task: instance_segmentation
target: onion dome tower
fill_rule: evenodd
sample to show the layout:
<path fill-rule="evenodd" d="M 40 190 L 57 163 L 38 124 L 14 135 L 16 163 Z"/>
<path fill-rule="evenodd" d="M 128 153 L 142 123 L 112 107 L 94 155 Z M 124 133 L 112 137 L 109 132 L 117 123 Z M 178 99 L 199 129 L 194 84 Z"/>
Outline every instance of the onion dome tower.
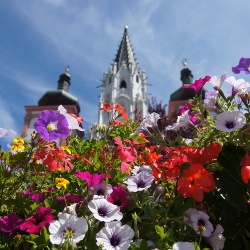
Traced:
<path fill-rule="evenodd" d="M 184 88 L 180 87 L 180 88 L 171 94 L 170 97 L 168 113 L 169 120 L 172 122 L 175 122 L 177 117 L 180 113 L 179 112 L 179 108 L 186 104 L 189 100 L 196 96 L 196 93 L 194 89 L 190 88 Z M 184 59 L 182 60 L 183 68 L 180 73 L 180 79 L 182 82 L 182 86 L 189 85 L 193 83 L 193 76 L 191 71 L 187 66 L 187 61 L 188 60 Z M 206 90 L 202 89 L 202 99 L 206 98 L 205 97 L 205 91 Z"/>
<path fill-rule="evenodd" d="M 125 26 L 123 35 L 116 55 L 113 63 L 108 70 L 108 72 L 103 74 L 101 89 L 101 93 L 98 108 L 98 118 L 97 122 L 99 126 L 100 125 L 108 124 L 108 117 L 106 113 L 99 109 L 107 102 L 123 105 L 126 111 L 129 118 L 134 120 L 135 116 L 135 111 L 140 114 L 141 117 L 145 117 L 148 109 L 147 104 L 146 74 L 144 70 L 141 72 L 136 61 L 134 52 L 133 51 L 128 33 L 128 28 L 129 27 Z"/>
<path fill-rule="evenodd" d="M 59 105 L 63 105 L 69 114 L 71 113 L 79 116 L 80 110 L 80 106 L 77 97 L 69 93 L 68 90 L 70 85 L 70 81 L 69 66 L 67 66 L 64 73 L 62 73 L 59 77 L 57 90 L 49 90 L 42 96 L 38 102 L 38 106 L 25 106 L 26 114 L 24 118 L 24 124 L 22 129 L 21 136 L 27 141 L 29 141 L 34 130 L 34 124 L 38 117 L 40 113 L 44 110 L 52 110 L 57 111 Z M 76 130 L 71 132 L 74 133 L 83 138 L 83 132 Z M 64 140 L 61 140 L 58 145 L 64 144 Z"/>

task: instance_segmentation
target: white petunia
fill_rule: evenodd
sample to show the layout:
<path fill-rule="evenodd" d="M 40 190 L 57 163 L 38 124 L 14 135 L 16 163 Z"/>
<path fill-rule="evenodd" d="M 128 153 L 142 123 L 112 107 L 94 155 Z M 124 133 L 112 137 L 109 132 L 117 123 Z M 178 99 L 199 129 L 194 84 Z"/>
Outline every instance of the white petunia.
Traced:
<path fill-rule="evenodd" d="M 91 200 L 88 204 L 88 207 L 92 213 L 95 218 L 100 221 L 109 222 L 116 220 L 120 221 L 123 217 L 123 215 L 120 211 L 120 207 L 109 202 L 105 199 L 103 198 L 99 198 L 101 199 L 95 199 Z"/>
<path fill-rule="evenodd" d="M 8 134 L 12 134 L 16 135 L 17 133 L 11 129 L 10 130 L 6 129 L 0 127 L 0 138 L 1 138 L 7 135 Z"/>
<path fill-rule="evenodd" d="M 218 77 L 219 76 L 215 76 L 211 77 L 211 79 L 207 82 L 210 83 L 211 83 L 215 89 L 217 88 L 221 88 L 222 85 L 226 78 L 230 76 L 227 75 L 227 73 L 226 73 L 222 74 L 222 75 Z"/>
<path fill-rule="evenodd" d="M 143 165 L 145 166 L 134 166 L 134 167 L 131 172 L 132 172 L 133 175 L 139 174 L 140 172 L 145 171 L 149 173 L 152 173 L 152 168 L 149 166 Z"/>
<path fill-rule="evenodd" d="M 105 192 L 106 189 L 106 195 L 108 198 L 113 191 L 112 187 L 109 183 L 108 185 L 104 182 L 100 182 L 98 183 L 97 183 L 89 189 L 90 191 L 89 190 L 89 195 L 93 195 L 96 199 L 96 195 L 97 196 L 104 198 Z"/>
<path fill-rule="evenodd" d="M 172 125 L 169 125 L 164 129 L 169 130 L 175 130 L 175 131 L 183 127 L 189 126 L 191 125 L 195 125 L 190 121 L 189 116 L 189 110 L 186 110 L 183 114 L 177 117 L 177 122 Z"/>
<path fill-rule="evenodd" d="M 63 213 L 67 213 L 73 215 L 77 215 L 76 210 L 77 203 L 75 203 L 71 205 L 64 208 Z"/>
<path fill-rule="evenodd" d="M 59 113 L 65 116 L 68 122 L 69 126 L 68 125 L 69 129 L 75 129 L 80 131 L 84 131 L 84 129 L 80 127 L 78 122 L 76 118 L 75 118 L 69 114 L 68 114 L 66 109 L 61 105 L 58 107 L 58 111 L 61 112 Z"/>
<path fill-rule="evenodd" d="M 140 125 L 136 130 L 134 133 L 134 134 L 145 133 L 150 133 L 149 130 L 149 129 L 156 130 L 158 129 L 158 125 L 157 123 L 160 118 L 160 115 L 157 113 L 153 112 L 150 114 L 146 115 L 146 116 L 143 120 Z"/>
<path fill-rule="evenodd" d="M 197 234 L 203 233 L 201 234 L 205 237 L 210 237 L 214 229 L 212 224 L 209 220 L 209 216 L 205 213 L 203 211 L 199 211 L 195 209 L 191 208 L 184 213 L 185 219 L 186 224 L 188 225 L 195 230 Z"/>
<path fill-rule="evenodd" d="M 130 244 L 131 243 L 135 233 L 131 227 L 127 225 L 121 225 L 123 224 L 119 221 L 112 221 L 114 222 L 105 223 L 105 227 L 96 234 L 96 237 L 97 245 L 102 247 L 101 248 L 101 249 L 106 250 L 126 250 L 129 248 Z"/>
<path fill-rule="evenodd" d="M 192 243 L 188 242 L 178 242 L 174 244 L 172 250 L 195 250 L 194 245 Z"/>
<path fill-rule="evenodd" d="M 212 246 L 213 250 L 220 250 L 224 248 L 225 238 L 222 234 L 222 233 L 224 230 L 220 224 L 219 223 L 216 227 L 216 228 L 212 234 L 210 234 L 212 235 L 206 238 L 206 239 L 210 244 Z"/>
<path fill-rule="evenodd" d="M 230 132 L 243 127 L 246 123 L 246 118 L 243 112 L 239 111 L 235 111 L 229 112 L 231 111 L 225 111 L 225 112 L 218 114 L 215 119 L 215 125 L 216 129 L 226 132 Z"/>
<path fill-rule="evenodd" d="M 81 241 L 85 237 L 85 233 L 86 233 L 88 229 L 88 225 L 86 219 L 82 217 L 78 218 L 77 216 L 66 213 L 62 213 L 58 216 L 58 220 L 55 220 L 51 222 L 49 226 L 50 238 L 51 243 L 57 245 L 62 244 L 66 241 L 66 236 L 71 235 L 72 237 L 71 239 L 73 242 L 75 244 Z"/>
<path fill-rule="evenodd" d="M 243 79 L 242 78 L 237 80 L 236 79 L 234 76 L 230 76 L 228 77 L 224 80 L 232 85 L 232 96 L 235 96 L 237 94 L 243 94 L 247 92 L 247 89 L 250 85 L 250 84 Z"/>
<path fill-rule="evenodd" d="M 124 182 L 126 185 L 127 183 L 127 188 L 129 192 L 136 192 L 145 190 L 149 188 L 154 180 L 154 176 L 148 172 L 146 171 L 142 171 L 135 175 L 132 175 L 126 178 Z"/>

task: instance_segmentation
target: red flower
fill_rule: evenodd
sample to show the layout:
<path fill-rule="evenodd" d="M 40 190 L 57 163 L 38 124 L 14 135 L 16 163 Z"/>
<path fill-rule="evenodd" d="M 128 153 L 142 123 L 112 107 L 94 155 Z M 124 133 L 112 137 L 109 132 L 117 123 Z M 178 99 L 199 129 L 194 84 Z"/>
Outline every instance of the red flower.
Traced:
<path fill-rule="evenodd" d="M 250 179 L 250 157 L 247 153 L 242 159 L 240 164 L 242 168 L 241 169 L 241 176 L 244 183 L 248 184 L 248 182 Z"/>
<path fill-rule="evenodd" d="M 42 164 L 44 164 L 48 166 L 48 170 L 52 171 L 56 171 L 58 170 L 62 171 L 66 170 L 70 170 L 74 168 L 73 164 L 71 162 L 72 156 L 68 154 L 64 151 L 62 147 L 57 147 L 52 144 L 49 144 L 44 147 L 39 147 L 37 152 L 35 154 L 34 159 L 43 161 L 42 162 Z"/>
<path fill-rule="evenodd" d="M 47 207 L 40 206 L 37 211 L 38 212 L 34 212 L 32 216 L 27 219 L 26 220 L 23 224 L 20 225 L 20 230 L 25 231 L 28 233 L 33 234 L 38 234 L 40 231 L 42 227 L 46 227 L 48 226 L 50 222 L 54 220 L 54 216 L 52 214 L 52 210 L 49 208 L 45 208 Z"/>
<path fill-rule="evenodd" d="M 184 176 L 180 177 L 177 183 L 177 190 L 179 193 L 185 197 L 191 197 L 197 201 L 197 202 L 201 202 L 203 200 L 204 196 L 204 192 L 209 192 L 215 188 L 215 182 L 212 174 L 205 169 L 201 164 L 191 164 L 188 170 L 183 170 Z"/>
<path fill-rule="evenodd" d="M 222 147 L 220 144 L 216 143 L 212 143 L 212 144 L 206 147 L 199 148 L 191 147 L 187 147 L 183 146 L 181 149 L 184 154 L 188 156 L 189 160 L 188 161 L 192 163 L 198 163 L 202 165 L 209 163 L 217 159 L 218 156 L 221 151 Z"/>

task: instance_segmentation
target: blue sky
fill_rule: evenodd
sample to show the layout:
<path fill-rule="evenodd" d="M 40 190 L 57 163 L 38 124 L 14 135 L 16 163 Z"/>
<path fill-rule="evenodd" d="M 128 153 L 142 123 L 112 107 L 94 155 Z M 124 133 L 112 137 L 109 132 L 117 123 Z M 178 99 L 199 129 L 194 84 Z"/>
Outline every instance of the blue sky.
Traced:
<path fill-rule="evenodd" d="M 237 65 L 240 58 L 250 56 L 249 14 L 250 0 L 211 0 L 207 1 L 187 0 L 119 0 L 70 0 L 0 0 L 0 19 L 1 23 L 0 44 L 0 127 L 13 129 L 20 135 L 25 114 L 24 106 L 36 106 L 38 101 L 47 90 L 57 89 L 57 81 L 59 76 L 64 70 L 65 66 L 70 65 L 71 85 L 68 91 L 79 99 L 81 110 L 80 114 L 84 119 L 83 127 L 86 128 L 97 119 L 98 103 L 100 91 L 97 87 L 100 83 L 103 73 L 107 71 L 114 58 L 123 33 L 124 26 L 128 24 L 128 31 L 140 68 L 146 71 L 148 83 L 152 85 L 148 87 L 148 93 L 164 103 L 168 103 L 169 95 L 181 86 L 180 78 L 181 62 L 183 58 L 187 58 L 188 66 L 192 71 L 195 80 L 208 75 L 220 75 L 225 72 L 232 74 L 231 67 Z M 0 139 L 0 145 L 5 145 L 14 137 L 10 135 L 5 138 Z M 249 76 L 240 74 L 235 77 L 250 80 Z"/>

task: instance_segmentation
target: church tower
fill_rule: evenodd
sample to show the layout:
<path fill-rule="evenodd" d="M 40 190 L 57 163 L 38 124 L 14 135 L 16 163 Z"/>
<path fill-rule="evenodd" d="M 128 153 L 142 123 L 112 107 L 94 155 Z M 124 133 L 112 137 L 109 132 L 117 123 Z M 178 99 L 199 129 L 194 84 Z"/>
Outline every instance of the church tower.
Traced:
<path fill-rule="evenodd" d="M 59 105 L 63 105 L 69 114 L 74 114 L 79 116 L 80 110 L 80 106 L 77 98 L 73 95 L 68 92 L 69 86 L 70 86 L 70 82 L 69 67 L 66 67 L 64 72 L 59 77 L 57 90 L 49 90 L 42 96 L 38 102 L 38 106 L 25 106 L 26 114 L 24 118 L 24 124 L 22 130 L 21 135 L 26 141 L 30 141 L 32 132 L 34 131 L 34 124 L 43 110 L 52 110 L 57 111 Z M 83 132 L 77 130 L 71 132 L 81 137 L 83 137 Z M 64 139 L 62 139 L 57 142 L 59 146 L 64 144 Z"/>
<path fill-rule="evenodd" d="M 108 124 L 108 117 L 106 113 L 100 110 L 103 106 L 104 103 L 109 102 L 115 104 L 119 104 L 123 105 L 126 111 L 129 118 L 134 120 L 135 116 L 135 113 L 139 113 L 140 117 L 145 117 L 148 109 L 147 104 L 146 74 L 144 70 L 141 72 L 136 61 L 135 56 L 133 51 L 128 33 L 128 28 L 129 27 L 125 26 L 123 35 L 116 55 L 113 63 L 108 70 L 108 72 L 103 74 L 101 89 L 101 93 L 98 108 L 99 108 L 98 115 L 98 125 Z"/>

